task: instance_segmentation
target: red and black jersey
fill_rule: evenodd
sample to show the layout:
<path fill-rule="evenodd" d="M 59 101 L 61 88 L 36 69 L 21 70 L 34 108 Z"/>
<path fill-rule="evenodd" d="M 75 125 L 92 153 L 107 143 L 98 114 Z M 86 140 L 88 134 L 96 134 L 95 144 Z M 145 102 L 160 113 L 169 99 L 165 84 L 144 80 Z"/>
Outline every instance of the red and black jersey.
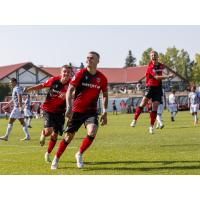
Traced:
<path fill-rule="evenodd" d="M 49 88 L 49 90 L 46 99 L 41 108 L 46 111 L 56 113 L 65 112 L 66 108 L 66 101 L 65 94 L 68 88 L 69 83 L 71 80 L 70 78 L 67 83 L 63 84 L 62 85 L 61 80 L 60 82 L 61 76 L 56 76 L 58 77 L 52 77 L 42 84 L 44 88 Z M 64 94 L 64 98 L 59 95 Z"/>
<path fill-rule="evenodd" d="M 162 82 L 161 80 L 158 80 L 153 77 L 156 75 L 162 76 L 163 68 L 164 70 L 164 65 L 160 63 L 156 64 L 155 64 L 151 61 L 148 66 L 147 68 L 146 75 L 146 86 L 161 86 Z"/>
<path fill-rule="evenodd" d="M 84 68 L 77 72 L 70 82 L 70 84 L 76 87 L 76 90 L 73 105 L 73 112 L 86 113 L 96 113 L 97 111 L 97 103 L 99 96 L 100 92 L 106 92 L 107 90 L 107 79 L 101 72 L 97 70 L 95 75 L 90 74 L 87 69 L 88 68 Z"/>

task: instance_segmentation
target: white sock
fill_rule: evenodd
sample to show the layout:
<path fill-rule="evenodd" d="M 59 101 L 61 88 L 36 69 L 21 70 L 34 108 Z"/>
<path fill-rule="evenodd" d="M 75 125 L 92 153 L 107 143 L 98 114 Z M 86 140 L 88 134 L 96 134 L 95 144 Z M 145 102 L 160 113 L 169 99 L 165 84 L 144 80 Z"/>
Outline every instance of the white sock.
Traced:
<path fill-rule="evenodd" d="M 8 137 L 9 137 L 10 134 L 13 126 L 13 124 L 9 124 L 8 123 L 6 132 L 5 136 Z"/>
<path fill-rule="evenodd" d="M 30 126 L 31 118 L 28 118 L 27 121 L 27 126 Z"/>
<path fill-rule="evenodd" d="M 160 127 L 161 126 L 163 125 L 162 120 L 162 116 L 158 114 L 157 113 L 157 118 L 156 118 Z"/>
<path fill-rule="evenodd" d="M 30 137 L 30 135 L 28 131 L 28 129 L 26 125 L 24 125 L 23 128 L 24 134 L 25 132 L 26 137 Z"/>
<path fill-rule="evenodd" d="M 195 113 L 194 117 L 194 121 L 197 122 L 197 115 Z"/>
<path fill-rule="evenodd" d="M 176 113 L 176 112 L 173 112 L 173 116 L 175 119 Z"/>

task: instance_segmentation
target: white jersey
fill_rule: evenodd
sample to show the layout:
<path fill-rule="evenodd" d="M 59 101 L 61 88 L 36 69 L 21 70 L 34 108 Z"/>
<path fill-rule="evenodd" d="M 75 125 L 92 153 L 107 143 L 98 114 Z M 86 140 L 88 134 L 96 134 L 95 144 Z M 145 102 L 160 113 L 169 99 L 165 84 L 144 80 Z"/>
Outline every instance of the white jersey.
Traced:
<path fill-rule="evenodd" d="M 168 100 L 169 104 L 176 104 L 176 97 L 173 93 L 169 95 Z"/>
<path fill-rule="evenodd" d="M 172 112 L 177 112 L 177 109 L 176 98 L 175 94 L 171 93 L 168 98 L 168 106 L 169 112 L 174 113 Z"/>
<path fill-rule="evenodd" d="M 190 104 L 195 105 L 195 104 L 199 104 L 200 93 L 196 91 L 197 92 L 190 92 L 188 95 L 188 99 L 189 97 Z"/>
<path fill-rule="evenodd" d="M 13 89 L 12 96 L 12 100 L 14 105 L 14 109 L 15 108 L 19 107 L 19 102 L 18 95 L 22 94 L 20 95 L 22 95 L 23 91 L 21 87 L 17 86 L 16 85 Z"/>

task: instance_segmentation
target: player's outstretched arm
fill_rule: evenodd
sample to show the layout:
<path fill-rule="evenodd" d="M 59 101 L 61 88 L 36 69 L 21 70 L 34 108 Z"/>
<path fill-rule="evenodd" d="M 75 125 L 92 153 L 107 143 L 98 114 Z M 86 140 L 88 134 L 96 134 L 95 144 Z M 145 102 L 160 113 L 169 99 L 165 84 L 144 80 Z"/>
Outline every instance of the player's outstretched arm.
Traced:
<path fill-rule="evenodd" d="M 27 92 L 36 91 L 42 89 L 43 87 L 44 89 L 43 84 L 39 84 L 31 87 L 25 87 L 23 92 Z"/>

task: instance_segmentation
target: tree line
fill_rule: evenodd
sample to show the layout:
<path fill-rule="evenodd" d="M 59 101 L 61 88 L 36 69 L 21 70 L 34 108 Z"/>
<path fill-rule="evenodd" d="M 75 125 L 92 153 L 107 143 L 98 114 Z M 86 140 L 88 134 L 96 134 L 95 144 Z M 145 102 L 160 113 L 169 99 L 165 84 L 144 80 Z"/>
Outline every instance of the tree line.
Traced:
<path fill-rule="evenodd" d="M 191 60 L 188 52 L 183 49 L 178 49 L 174 46 L 175 47 L 171 47 L 167 48 L 166 53 L 159 53 L 159 61 L 167 66 L 172 69 L 186 79 L 192 83 L 199 84 L 200 82 L 200 54 L 196 53 L 195 58 L 194 60 Z M 140 60 L 139 61 L 139 65 L 142 66 L 148 65 L 148 64 L 150 60 L 150 53 L 152 49 L 153 48 L 149 48 L 144 51 Z M 136 65 L 136 58 L 132 55 L 132 51 L 130 49 L 126 58 L 125 63 L 125 67 L 135 67 Z"/>

